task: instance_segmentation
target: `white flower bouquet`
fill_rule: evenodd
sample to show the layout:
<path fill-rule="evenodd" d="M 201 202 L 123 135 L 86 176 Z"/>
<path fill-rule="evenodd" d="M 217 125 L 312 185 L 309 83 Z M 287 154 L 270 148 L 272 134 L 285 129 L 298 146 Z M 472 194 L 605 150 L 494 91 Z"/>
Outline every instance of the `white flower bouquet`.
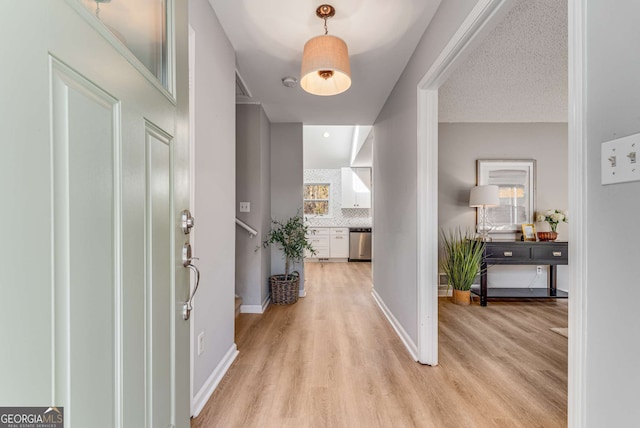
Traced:
<path fill-rule="evenodd" d="M 550 226 L 552 232 L 556 232 L 557 227 L 560 222 L 568 223 L 568 216 L 566 211 L 557 210 L 557 209 L 555 210 L 548 210 L 544 212 L 538 213 L 536 217 L 536 221 L 541 222 L 548 222 Z"/>

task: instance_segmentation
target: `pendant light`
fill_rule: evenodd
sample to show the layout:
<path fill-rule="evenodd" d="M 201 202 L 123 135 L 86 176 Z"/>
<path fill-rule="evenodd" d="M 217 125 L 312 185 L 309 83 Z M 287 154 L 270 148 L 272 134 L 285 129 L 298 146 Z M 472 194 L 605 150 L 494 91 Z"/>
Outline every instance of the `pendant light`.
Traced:
<path fill-rule="evenodd" d="M 308 40 L 304 47 L 302 62 L 300 85 L 304 90 L 314 95 L 327 96 L 339 94 L 347 90 L 351 85 L 351 76 L 347 44 L 341 39 L 334 36 L 328 35 L 327 20 L 335 15 L 335 7 L 324 3 L 316 9 L 316 15 L 324 21 L 325 34 Z"/>

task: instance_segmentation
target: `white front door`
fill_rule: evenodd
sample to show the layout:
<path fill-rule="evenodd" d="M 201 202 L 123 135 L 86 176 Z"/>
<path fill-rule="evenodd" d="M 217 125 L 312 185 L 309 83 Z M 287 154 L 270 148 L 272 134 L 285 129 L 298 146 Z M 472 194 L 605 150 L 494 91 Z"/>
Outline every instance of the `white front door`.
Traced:
<path fill-rule="evenodd" d="M 0 251 L 0 321 L 4 351 L 0 357 L 0 403 L 4 406 L 64 406 L 65 427 L 185 427 L 189 425 L 189 323 L 182 319 L 182 302 L 187 299 L 189 274 L 180 261 L 181 249 L 188 238 L 179 227 L 179 214 L 188 204 L 187 35 L 187 2 L 154 0 L 141 2 L 58 0 L 33 2 L 15 1 L 4 3 L 1 18 L 0 113 L 3 135 L 0 157 L 3 239 Z M 137 28 L 148 19 L 167 31 L 165 42 L 166 56 L 156 62 L 169 90 L 164 90 L 125 47 L 143 42 L 137 35 L 103 25 L 100 18 L 109 14 L 109 7 L 130 7 L 125 17 Z M 166 4 L 167 24 L 160 15 L 138 16 L 135 4 Z"/>

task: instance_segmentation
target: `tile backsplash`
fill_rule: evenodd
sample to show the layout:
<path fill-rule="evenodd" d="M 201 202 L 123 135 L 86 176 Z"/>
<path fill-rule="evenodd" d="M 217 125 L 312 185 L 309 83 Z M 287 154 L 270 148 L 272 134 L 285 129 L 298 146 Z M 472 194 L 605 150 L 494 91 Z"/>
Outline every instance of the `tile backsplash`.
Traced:
<path fill-rule="evenodd" d="M 341 169 L 304 169 L 304 183 L 329 183 L 331 191 L 330 208 L 330 215 L 323 217 L 305 216 L 308 225 L 314 227 L 372 227 L 371 209 L 343 209 L 341 204 L 342 198 L 341 173 Z"/>

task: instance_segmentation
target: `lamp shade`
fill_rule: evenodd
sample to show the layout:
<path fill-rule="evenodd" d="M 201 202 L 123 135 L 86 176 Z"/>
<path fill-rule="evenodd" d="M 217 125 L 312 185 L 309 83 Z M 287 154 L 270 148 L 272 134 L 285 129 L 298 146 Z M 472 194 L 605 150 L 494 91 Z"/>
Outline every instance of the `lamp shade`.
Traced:
<path fill-rule="evenodd" d="M 302 62 L 300 86 L 306 91 L 314 95 L 327 96 L 339 94 L 347 90 L 351 85 L 351 73 L 347 45 L 342 39 L 329 35 L 321 35 L 308 40 L 304 47 Z"/>
<path fill-rule="evenodd" d="M 481 186 L 477 186 L 471 189 L 469 203 L 469 207 L 480 207 L 495 206 L 500 205 L 499 194 L 499 187 L 496 185 L 483 185 Z"/>

